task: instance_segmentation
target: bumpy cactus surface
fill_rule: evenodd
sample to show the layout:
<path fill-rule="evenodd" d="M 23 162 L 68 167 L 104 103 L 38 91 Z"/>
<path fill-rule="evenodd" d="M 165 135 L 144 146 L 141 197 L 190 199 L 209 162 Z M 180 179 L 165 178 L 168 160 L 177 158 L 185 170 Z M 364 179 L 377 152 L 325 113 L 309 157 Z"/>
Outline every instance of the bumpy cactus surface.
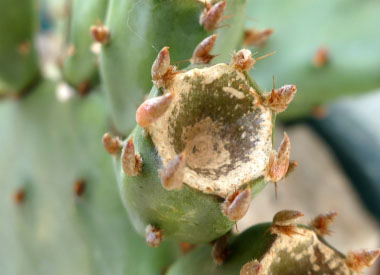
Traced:
<path fill-rule="evenodd" d="M 26 88 L 32 86 L 39 77 L 40 73 L 39 71 L 36 50 L 34 44 L 34 35 L 37 25 L 37 18 L 35 1 L 31 0 L 23 1 L 1 0 L 0 23 L 0 97 L 7 94 L 15 95 L 17 93 L 24 92 Z"/>
<path fill-rule="evenodd" d="M 120 171 L 119 185 L 122 197 L 135 227 L 142 233 L 148 227 L 160 232 L 160 237 L 196 243 L 210 241 L 228 232 L 236 221 L 244 216 L 253 197 L 264 188 L 266 181 L 278 182 L 285 176 L 289 166 L 290 142 L 286 133 L 278 153 L 272 149 L 272 133 L 276 113 L 283 111 L 292 99 L 296 91 L 295 86 L 289 84 L 265 94 L 246 73 L 256 61 L 249 50 L 242 50 L 234 54 L 230 64 L 218 64 L 213 66 L 197 65 L 186 70 L 178 71 L 171 65 L 168 47 L 163 47 L 152 67 L 152 77 L 155 84 L 148 99 L 137 109 L 136 118 L 138 125 L 115 154 L 117 158 L 117 167 Z M 193 59 L 210 61 L 210 55 L 203 50 L 203 42 L 194 50 Z"/>
<path fill-rule="evenodd" d="M 243 275 L 296 274 L 352 274 L 360 271 L 374 262 L 380 254 L 380 250 L 365 250 L 351 251 L 345 256 L 328 245 L 319 233 L 326 228 L 326 223 L 331 219 L 331 215 L 322 215 L 313 220 L 312 227 L 297 225 L 294 221 L 302 215 L 299 211 L 284 210 L 275 215 L 272 223 L 259 224 L 248 229 L 240 234 L 229 239 L 221 239 L 215 242 L 213 247 L 206 245 L 198 248 L 178 260 L 168 271 L 167 275 L 214 274 L 222 275 L 237 274 Z"/>
<path fill-rule="evenodd" d="M 358 2 L 354 0 L 336 0 L 332 1 L 326 0 L 316 2 L 299 0 L 283 1 L 274 0 L 264 1 L 253 0 L 247 2 L 247 15 L 252 20 L 247 20 L 247 27 L 255 29 L 255 35 L 246 35 L 246 42 L 255 45 L 254 50 L 265 53 L 275 51 L 275 55 L 260 66 L 260 70 L 252 72 L 256 80 L 263 85 L 270 85 L 272 74 L 278 82 L 288 81 L 297 85 L 299 92 L 294 102 L 287 111 L 279 116 L 284 119 L 293 119 L 311 114 L 315 107 L 324 104 L 344 95 L 362 93 L 380 87 L 380 51 L 380 38 L 378 34 L 380 1 L 366 1 Z"/>
<path fill-rule="evenodd" d="M 144 96 L 149 92 L 152 82 L 149 74 L 151 65 L 160 49 L 165 46 L 170 46 L 172 61 L 182 61 L 190 58 L 196 45 L 214 31 L 224 38 L 215 44 L 215 53 L 224 58 L 231 54 L 241 40 L 240 34 L 244 27 L 245 0 L 231 1 L 221 1 L 224 5 L 216 12 L 209 15 L 205 20 L 208 24 L 207 32 L 199 23 L 201 11 L 206 9 L 204 4 L 191 0 L 174 1 L 166 0 L 155 1 L 121 0 L 110 0 L 105 25 L 110 32 L 109 43 L 102 48 L 101 59 L 101 71 L 103 80 L 112 109 L 112 113 L 117 129 L 123 133 L 129 133 L 135 125 L 135 110 L 142 101 Z M 234 14 L 233 18 L 223 21 L 222 17 L 229 14 Z M 222 25 L 232 23 L 228 27 Z"/>
<path fill-rule="evenodd" d="M 269 42 L 259 58 L 246 49 L 236 51 L 243 40 L 246 1 L 173 0 L 73 0 L 71 8 L 69 43 L 62 65 L 62 78 L 46 81 L 40 74 L 40 70 L 51 76 L 46 68 L 39 68 L 35 46 L 36 1 L 3 0 L 0 21 L 0 173 L 2 181 L 0 198 L 0 236 L 0 274 L 161 274 L 170 268 L 169 274 L 254 274 L 258 273 L 291 274 L 309 271 L 318 273 L 339 269 L 343 273 L 358 272 L 378 256 L 379 250 L 350 253 L 346 257 L 332 249 L 316 236 L 328 233 L 326 226 L 335 214 L 331 214 L 312 221 L 312 229 L 294 223 L 300 212 L 285 211 L 275 216 L 272 224 L 259 225 L 236 237 L 228 238 L 233 225 L 245 215 L 252 199 L 270 182 L 277 183 L 283 179 L 293 165 L 290 161 L 290 142 L 286 132 L 278 149 L 273 150 L 273 131 L 276 116 L 287 108 L 296 93 L 295 85 L 287 85 L 263 91 L 249 75 L 257 61 L 267 57 L 276 49 L 267 38 L 271 31 L 246 33 L 254 44 L 261 46 Z M 261 62 L 260 67 L 251 74 L 267 81 L 275 73 L 277 83 L 285 84 L 294 79 L 290 74 L 273 71 L 282 68 L 288 63 L 273 64 L 272 57 Z M 202 246 L 169 267 L 179 256 L 177 243 L 173 242 L 202 243 L 213 242 L 213 249 Z M 372 75 L 356 74 L 346 68 L 342 73 L 344 79 L 356 76 L 368 82 L 361 90 L 371 87 L 377 82 Z M 298 115 L 315 103 L 306 101 L 297 111 Z M 320 70 L 331 67 L 336 69 L 332 58 Z M 107 152 L 113 156 L 114 166 L 101 145 L 101 139 Z M 365 59 L 365 69 L 373 66 L 372 60 Z M 369 14 L 368 21 L 375 22 L 376 17 Z M 143 102 L 143 98 L 150 89 L 149 98 Z M 57 79 L 68 82 L 57 86 Z M 261 67 L 272 63 L 271 70 Z M 336 83 L 346 83 L 338 77 Z M 62 5 L 64 0 L 53 0 Z M 320 56 L 317 63 L 324 65 Z M 321 264 L 326 259 L 331 265 Z"/>
<path fill-rule="evenodd" d="M 74 97 L 66 102 L 57 101 L 55 92 L 57 84 L 47 81 L 41 83 L 20 100 L 11 100 L 0 102 L 0 115 L 2 119 L 0 123 L 0 169 L 2 190 L 0 194 L 0 234 L 1 238 L 0 257 L 0 274 L 8 275 L 17 274 L 79 274 L 157 274 L 177 256 L 177 247 L 167 242 L 155 251 L 145 245 L 144 239 L 137 235 L 126 217 L 124 208 L 121 203 L 114 181 L 112 164 L 100 143 L 101 137 L 108 125 L 104 97 L 98 91 L 94 91 L 85 98 Z"/>

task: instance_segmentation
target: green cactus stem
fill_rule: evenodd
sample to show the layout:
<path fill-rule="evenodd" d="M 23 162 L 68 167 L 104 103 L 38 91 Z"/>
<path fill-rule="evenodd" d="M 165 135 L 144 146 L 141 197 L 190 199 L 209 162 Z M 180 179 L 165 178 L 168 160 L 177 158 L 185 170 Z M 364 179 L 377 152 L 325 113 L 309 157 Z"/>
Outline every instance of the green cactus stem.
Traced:
<path fill-rule="evenodd" d="M 34 35 L 37 25 L 37 19 L 35 1 L 31 0 L 22 1 L 6 0 L 1 1 L 0 22 L 0 35 L 1 39 L 0 46 L 0 96 L 7 95 L 14 95 L 23 91 L 28 87 L 34 84 L 40 78 L 40 72 L 38 67 L 37 54 L 34 42 Z"/>
<path fill-rule="evenodd" d="M 101 59 L 101 72 L 115 124 L 118 130 L 125 134 L 129 134 L 135 124 L 134 118 L 136 109 L 142 102 L 143 98 L 150 89 L 152 83 L 149 74 L 151 65 L 160 49 L 165 46 L 170 46 L 172 60 L 181 62 L 190 58 L 196 45 L 212 32 L 207 33 L 199 22 L 201 13 L 205 9 L 205 5 L 192 0 L 173 1 L 169 0 L 152 1 L 124 0 L 110 0 L 105 25 L 110 32 L 111 36 L 108 44 L 102 48 Z M 229 14 L 233 16 L 227 20 L 222 21 L 214 31 L 223 39 L 215 44 L 215 54 L 226 61 L 242 38 L 238 35 L 243 29 L 245 0 L 233 1 L 226 1 L 225 9 L 221 15 L 223 17 Z M 178 66 L 184 67 L 182 63 L 177 63 Z M 223 26 L 223 24 L 230 24 L 230 26 Z"/>
<path fill-rule="evenodd" d="M 281 114 L 278 118 L 288 120 L 303 117 L 312 114 L 313 109 L 345 95 L 368 92 L 380 87 L 380 38 L 378 34 L 380 1 L 369 1 L 359 2 L 352 0 L 347 1 L 337 0 L 332 1 L 326 0 L 316 2 L 299 0 L 283 1 L 274 0 L 264 1 L 253 0 L 248 3 L 246 13 L 256 21 L 247 21 L 247 27 L 254 27 L 258 30 L 273 29 L 272 33 L 264 47 L 255 47 L 254 50 L 265 53 L 275 51 L 275 58 L 270 59 L 258 70 L 252 72 L 257 82 L 263 85 L 271 85 L 271 75 L 275 76 L 276 81 L 282 82 L 286 80 L 297 84 L 299 93 L 294 102 L 286 113 Z"/>
<path fill-rule="evenodd" d="M 120 201 L 117 187 L 110 183 L 115 182 L 113 168 L 108 156 L 99 145 L 101 137 L 108 126 L 108 121 L 104 99 L 99 90 L 93 91 L 84 99 L 76 95 L 64 102 L 56 98 L 56 83 L 43 81 L 22 100 L 15 101 L 7 100 L 0 102 L 0 171 L 1 177 L 0 210 L 0 236 L 0 274 L 15 275 L 67 274 L 78 275 L 89 274 L 93 275 L 160 274 L 164 268 L 177 257 L 177 246 L 168 242 L 154 250 L 145 245 L 145 240 L 136 234 L 133 227 L 125 216 L 125 210 Z"/>
<path fill-rule="evenodd" d="M 108 0 L 93 0 L 89 1 L 75 0 L 72 5 L 72 17 L 70 29 L 70 36 L 67 53 L 67 56 L 64 62 L 63 72 L 63 76 L 66 81 L 82 93 L 94 86 L 99 81 L 98 70 L 98 65 L 97 54 L 99 54 L 102 41 L 97 41 L 93 38 L 100 37 L 96 35 L 97 29 L 101 27 L 101 24 L 105 17 Z"/>
<path fill-rule="evenodd" d="M 322 237 L 317 235 L 313 228 L 295 224 L 295 220 L 303 214 L 297 211 L 284 210 L 276 214 L 272 223 L 267 223 L 256 225 L 235 236 L 229 238 L 225 245 L 220 245 L 219 241 L 214 244 L 212 249 L 210 245 L 205 245 L 195 249 L 178 260 L 168 271 L 168 275 L 204 274 L 227 275 L 231 274 L 250 275 L 279 275 L 302 274 L 353 274 L 372 264 L 379 255 L 380 250 L 361 250 L 350 252 L 345 256 L 330 246 Z M 221 255 L 223 260 L 220 262 Z"/>
<path fill-rule="evenodd" d="M 272 149 L 272 135 L 276 113 L 284 110 L 296 92 L 295 86 L 289 85 L 265 94 L 245 73 L 256 63 L 248 49 L 235 53 L 230 64 L 218 64 L 213 66 L 197 65 L 183 71 L 175 71 L 170 62 L 168 48 L 164 46 L 153 65 L 152 72 L 155 85 L 151 91 L 149 99 L 138 108 L 136 115 L 138 125 L 124 143 L 122 152 L 116 155 L 116 167 L 119 172 L 119 186 L 122 198 L 133 223 L 138 231 L 143 234 L 147 226 L 153 226 L 165 238 L 194 243 L 207 242 L 216 239 L 229 231 L 235 222 L 244 216 L 252 198 L 262 190 L 268 181 L 279 182 L 286 174 L 289 164 L 290 143 L 286 134 L 278 153 Z"/>

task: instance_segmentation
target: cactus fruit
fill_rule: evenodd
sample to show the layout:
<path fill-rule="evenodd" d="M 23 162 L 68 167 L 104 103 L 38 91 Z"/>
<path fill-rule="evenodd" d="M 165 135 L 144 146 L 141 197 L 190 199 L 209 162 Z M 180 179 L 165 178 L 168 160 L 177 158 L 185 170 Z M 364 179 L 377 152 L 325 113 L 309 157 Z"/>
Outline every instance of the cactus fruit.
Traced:
<path fill-rule="evenodd" d="M 91 92 L 85 99 L 75 96 L 64 102 L 58 100 L 55 93 L 56 84 L 45 80 L 19 101 L 8 100 L 0 102 L 0 131 L 0 172 L 1 176 L 0 209 L 0 236 L 0 274 L 12 275 L 69 274 L 77 275 L 90 274 L 113 274 L 117 275 L 134 274 L 160 274 L 163 268 L 172 262 L 178 254 L 177 245 L 170 243 L 166 243 L 155 249 L 148 248 L 144 239 L 137 235 L 126 217 L 124 208 L 120 201 L 114 178 L 112 163 L 100 144 L 101 137 L 108 126 L 104 97 L 99 90 Z"/>
<path fill-rule="evenodd" d="M 29 87 L 35 84 L 41 75 L 38 67 L 37 54 L 34 43 L 34 33 L 37 27 L 37 18 L 35 1 L 31 0 L 22 1 L 6 0 L 1 1 L 0 24 L 0 35 L 1 39 L 0 46 L 0 97 L 6 95 L 14 95 L 17 93 L 23 92 Z"/>
<path fill-rule="evenodd" d="M 353 274 L 372 264 L 380 254 L 380 250 L 361 250 L 350 252 L 345 256 L 327 244 L 325 240 L 316 234 L 311 228 L 301 225 L 296 225 L 295 220 L 303 214 L 296 211 L 285 210 L 276 214 L 272 223 L 265 223 L 254 226 L 239 234 L 228 239 L 225 245 L 215 243 L 212 248 L 208 245 L 202 246 L 187 254 L 169 268 L 167 275 L 206 274 L 211 274 L 225 275 L 234 274 L 249 275 L 279 274 L 283 275 L 290 274 Z M 215 246 L 223 247 L 225 257 L 222 262 L 215 261 Z"/>
<path fill-rule="evenodd" d="M 98 68 L 97 52 L 101 42 L 105 40 L 106 32 L 102 26 L 106 11 L 108 0 L 93 0 L 89 1 L 75 0 L 72 5 L 72 17 L 70 31 L 70 35 L 67 56 L 64 62 L 63 71 L 63 76 L 67 83 L 78 89 L 79 92 L 83 94 L 92 87 L 99 81 Z M 102 41 L 97 41 L 97 39 L 102 38 Z"/>
<path fill-rule="evenodd" d="M 130 133 L 135 124 L 135 112 L 145 95 L 151 88 L 152 80 L 149 76 L 149 71 L 158 51 L 165 46 L 170 46 L 172 61 L 180 62 L 191 58 L 193 50 L 198 43 L 212 34 L 207 32 L 199 22 L 202 11 L 205 7 L 204 1 L 185 0 L 179 1 L 164 0 L 156 1 L 121 0 L 110 0 L 105 25 L 110 33 L 109 43 L 101 48 L 101 70 L 102 78 L 107 94 L 116 128 L 123 133 Z M 244 27 L 245 0 L 233 1 L 219 1 L 226 3 L 225 9 L 222 16 L 233 15 L 230 19 L 223 21 L 221 25 L 232 23 L 229 27 L 225 26 L 214 30 L 221 40 L 214 45 L 214 52 L 219 56 L 215 59 L 226 59 L 237 46 L 241 39 L 239 35 Z"/>
<path fill-rule="evenodd" d="M 153 86 L 149 98 L 137 109 L 136 118 L 138 125 L 125 141 L 121 154 L 116 155 L 116 167 L 120 171 L 119 184 L 122 198 L 132 221 L 139 232 L 143 233 L 146 227 L 155 227 L 165 238 L 194 243 L 207 242 L 216 239 L 229 231 L 235 222 L 244 216 L 252 198 L 262 190 L 268 181 L 278 182 L 285 176 L 289 166 L 290 142 L 286 134 L 278 152 L 272 150 L 272 132 L 276 114 L 284 110 L 296 92 L 295 86 L 291 85 L 265 93 L 248 77 L 247 72 L 255 62 L 250 52 L 244 49 L 234 54 L 230 64 L 218 64 L 213 66 L 201 65 L 192 66 L 188 69 L 176 71 L 170 63 L 169 48 L 163 47 L 152 67 Z"/>
<path fill-rule="evenodd" d="M 369 1 L 359 2 L 351 0 L 347 1 L 337 0 L 332 1 L 326 0 L 316 2 L 299 0 L 283 1 L 274 0 L 264 1 L 251 0 L 247 4 L 247 14 L 256 21 L 247 21 L 247 27 L 255 27 L 252 40 L 252 30 L 247 32 L 245 36 L 247 42 L 258 41 L 265 36 L 266 43 L 258 46 L 254 45 L 255 51 L 266 52 L 276 51 L 275 58 L 271 58 L 256 71 L 252 72 L 257 82 L 264 86 L 270 84 L 271 79 L 268 75 L 274 75 L 279 82 L 286 80 L 296 84 L 300 92 L 291 106 L 286 112 L 280 115 L 279 119 L 293 119 L 310 115 L 314 108 L 348 94 L 355 94 L 367 92 L 380 87 L 380 50 L 380 36 L 376 35 L 380 21 L 379 13 L 380 1 Z M 273 30 L 269 37 L 264 34 L 269 29 Z M 281 12 L 274 16 L 276 10 Z"/>

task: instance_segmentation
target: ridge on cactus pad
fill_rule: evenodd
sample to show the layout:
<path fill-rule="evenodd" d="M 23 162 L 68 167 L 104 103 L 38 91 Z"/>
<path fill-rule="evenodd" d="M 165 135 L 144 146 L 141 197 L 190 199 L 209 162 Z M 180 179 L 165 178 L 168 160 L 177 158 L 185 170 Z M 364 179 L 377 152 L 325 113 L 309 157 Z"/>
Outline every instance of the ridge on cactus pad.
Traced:
<path fill-rule="evenodd" d="M 163 47 L 152 67 L 152 76 L 156 79 L 149 98 L 138 109 L 136 115 L 138 125 L 125 142 L 121 153 L 116 155 L 116 167 L 120 173 L 119 186 L 122 198 L 132 221 L 139 232 L 144 233 L 147 227 L 160 231 L 160 239 L 165 238 L 194 243 L 208 242 L 217 238 L 228 232 L 236 221 L 244 216 L 249 206 L 251 199 L 263 189 L 268 181 L 278 182 L 286 175 L 289 165 L 290 143 L 286 134 L 278 153 L 273 150 L 272 135 L 276 113 L 283 111 L 290 102 L 296 91 L 295 86 L 288 85 L 264 94 L 254 81 L 246 74 L 256 61 L 248 50 L 242 50 L 234 54 L 230 64 L 219 64 L 212 66 L 205 64 L 192 66 L 185 70 L 177 71 L 170 63 L 168 48 Z"/>

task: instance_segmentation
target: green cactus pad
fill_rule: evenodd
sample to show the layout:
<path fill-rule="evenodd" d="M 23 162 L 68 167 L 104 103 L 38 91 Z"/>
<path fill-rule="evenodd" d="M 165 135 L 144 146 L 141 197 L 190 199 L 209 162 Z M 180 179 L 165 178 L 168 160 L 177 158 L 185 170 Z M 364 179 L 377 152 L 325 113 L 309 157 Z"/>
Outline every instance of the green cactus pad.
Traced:
<path fill-rule="evenodd" d="M 108 0 L 89 0 L 91 1 L 75 0 L 72 5 L 72 17 L 71 24 L 70 39 L 68 47 L 71 47 L 71 52 L 64 62 L 63 73 L 64 79 L 71 85 L 75 87 L 92 87 L 99 81 L 98 70 L 97 57 L 91 48 L 94 42 L 90 34 L 90 27 L 99 23 L 102 23 L 105 17 Z"/>
<path fill-rule="evenodd" d="M 228 275 L 232 274 L 251 275 L 262 275 L 318 274 L 351 274 L 351 272 L 344 262 L 345 257 L 337 251 L 333 249 L 322 240 L 310 229 L 303 227 L 298 227 L 297 232 L 300 234 L 295 234 L 291 236 L 271 234 L 270 229 L 271 224 L 267 223 L 253 226 L 242 233 L 229 239 L 225 250 L 227 257 L 222 265 L 216 265 L 211 256 L 211 246 L 205 245 L 194 250 L 177 261 L 168 271 L 168 275 L 206 274 L 213 275 Z M 255 259 L 260 266 L 260 271 L 254 272 Z"/>
<path fill-rule="evenodd" d="M 204 6 L 193 0 L 172 1 L 168 0 L 150 1 L 126 0 L 110 0 L 106 23 L 110 31 L 111 37 L 108 45 L 102 49 L 101 60 L 101 73 L 109 100 L 115 124 L 119 131 L 128 135 L 135 125 L 134 117 L 136 109 L 150 89 L 151 85 L 150 69 L 158 51 L 165 46 L 169 45 L 172 61 L 181 61 L 191 58 L 194 49 L 208 34 L 199 23 L 199 18 Z M 217 30 L 218 34 L 223 40 L 216 42 L 215 54 L 219 54 L 224 59 L 230 55 L 242 38 L 235 34 L 243 31 L 242 21 L 244 17 L 244 8 L 245 0 L 227 1 L 226 16 L 229 11 L 234 17 L 225 22 L 233 24 L 229 27 L 224 27 Z"/>
<path fill-rule="evenodd" d="M 142 233 L 147 225 L 152 225 L 161 230 L 165 238 L 195 243 L 207 242 L 219 237 L 231 229 L 234 223 L 222 214 L 221 203 L 241 188 L 251 187 L 251 197 L 255 196 L 265 187 L 266 183 L 263 178 L 267 172 L 267 167 L 272 149 L 272 130 L 275 116 L 270 109 L 260 104 L 261 91 L 253 81 L 244 73 L 236 70 L 232 65 L 219 64 L 211 67 L 197 68 L 179 72 L 175 77 L 171 86 L 164 91 L 153 86 L 150 96 L 151 100 L 169 91 L 174 94 L 172 102 L 164 114 L 153 122 L 145 129 L 138 126 L 126 140 L 133 141 L 135 153 L 141 160 L 141 168 L 136 175 L 125 174 L 122 161 L 123 153 L 116 163 L 120 175 L 119 186 L 124 203 L 137 230 Z M 166 190 L 161 183 L 160 176 L 170 161 L 185 151 L 186 164 L 183 180 L 184 184 L 180 190 Z"/>
<path fill-rule="evenodd" d="M 0 96 L 6 94 L 12 94 L 23 91 L 27 87 L 33 85 L 40 75 L 38 67 L 37 54 L 34 42 L 34 32 L 36 31 L 37 21 L 35 1 L 31 0 L 4 0 L 1 2 L 0 21 L 0 35 L 1 39 L 0 46 Z"/>
<path fill-rule="evenodd" d="M 380 38 L 378 34 L 380 2 L 376 1 L 368 1 L 358 2 L 354 0 L 345 1 L 339 0 L 330 1 L 326 0 L 317 2 L 300 0 L 282 1 L 275 0 L 263 1 L 253 0 L 247 6 L 247 15 L 256 19 L 256 21 L 248 21 L 247 26 L 259 29 L 268 28 L 273 28 L 274 32 L 264 48 L 254 48 L 259 52 L 265 53 L 275 51 L 275 56 L 267 60 L 260 66 L 260 70 L 251 72 L 260 85 L 271 85 L 273 74 L 278 84 L 288 81 L 297 85 L 299 92 L 293 103 L 287 111 L 278 117 L 285 119 L 293 119 L 309 115 L 314 107 L 331 101 L 345 95 L 363 93 L 371 90 L 380 87 Z M 313 59 L 318 49 L 326 49 L 327 54 L 325 64 L 322 63 L 318 66 L 313 65 Z"/>
<path fill-rule="evenodd" d="M 116 188 L 112 164 L 101 146 L 101 138 L 108 124 L 104 99 L 97 90 L 84 99 L 76 96 L 65 102 L 60 102 L 55 95 L 56 83 L 43 82 L 21 100 L 0 102 L 0 152 L 0 169 L 2 190 L 0 194 L 0 243 L 0 274 L 15 275 L 61 275 L 108 274 L 123 275 L 128 274 L 135 275 L 158 274 L 177 256 L 177 247 L 169 243 L 155 249 L 149 248 L 141 237 L 137 235 L 127 219 Z"/>

